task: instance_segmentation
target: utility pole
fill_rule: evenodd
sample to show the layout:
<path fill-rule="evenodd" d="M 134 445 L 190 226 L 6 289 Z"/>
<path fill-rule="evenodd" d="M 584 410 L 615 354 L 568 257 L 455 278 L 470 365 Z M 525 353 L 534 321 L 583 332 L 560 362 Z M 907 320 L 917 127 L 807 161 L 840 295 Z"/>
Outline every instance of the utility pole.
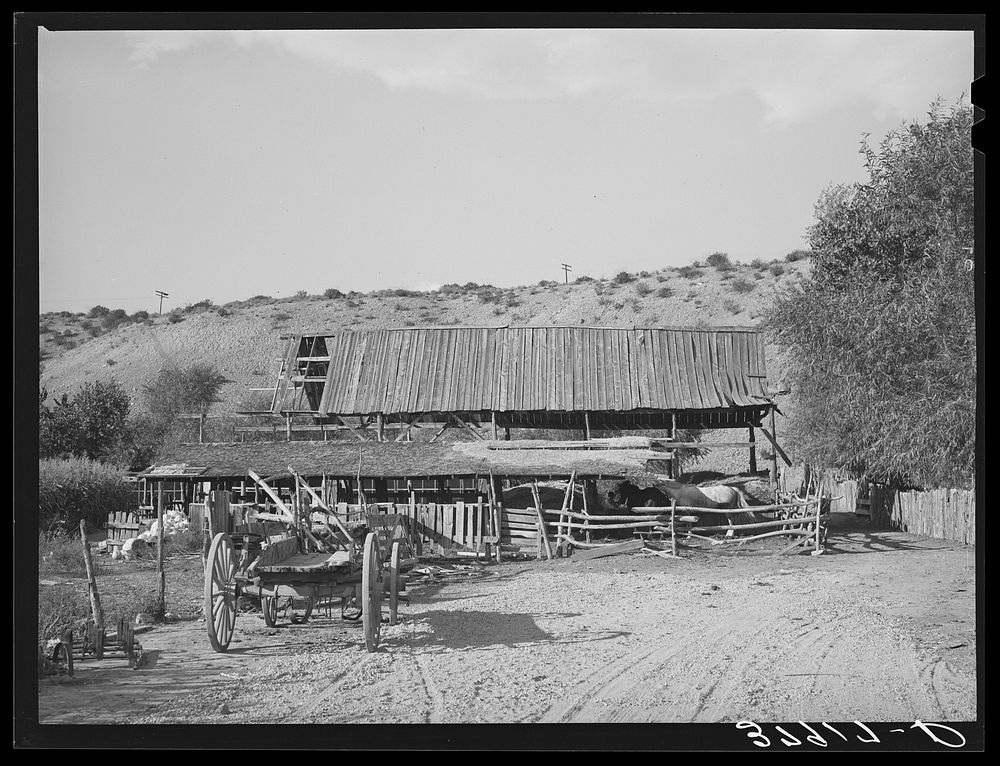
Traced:
<path fill-rule="evenodd" d="M 561 267 L 564 271 L 565 283 L 568 284 L 568 272 L 572 270 L 571 266 L 567 264 L 563 263 Z"/>
<path fill-rule="evenodd" d="M 158 290 L 154 292 L 159 296 L 159 310 L 158 314 L 162 315 L 162 303 L 164 297 L 169 297 L 169 294 L 165 292 Z"/>

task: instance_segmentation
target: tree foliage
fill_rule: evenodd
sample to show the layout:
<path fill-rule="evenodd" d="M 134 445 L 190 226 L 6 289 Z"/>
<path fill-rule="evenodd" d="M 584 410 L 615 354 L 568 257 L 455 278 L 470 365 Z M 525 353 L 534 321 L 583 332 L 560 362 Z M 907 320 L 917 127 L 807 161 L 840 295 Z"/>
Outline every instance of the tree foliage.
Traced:
<path fill-rule="evenodd" d="M 777 299 L 765 316 L 765 326 L 782 350 L 795 398 L 791 404 L 789 438 L 802 458 L 817 465 L 848 467 L 869 480 L 918 486 L 970 486 L 974 477 L 976 370 L 974 283 L 971 264 L 974 229 L 973 152 L 971 146 L 972 108 L 960 103 L 948 110 L 935 101 L 924 124 L 911 124 L 889 134 L 875 151 L 864 138 L 861 149 L 869 179 L 862 183 L 828 188 L 819 196 L 809 237 L 814 268 L 808 281 Z"/>
<path fill-rule="evenodd" d="M 171 367 L 162 369 L 155 381 L 144 388 L 146 405 L 153 426 L 164 433 L 173 425 L 178 414 L 206 414 L 212 403 L 216 401 L 219 389 L 227 380 L 210 364 L 195 363 L 187 367 Z"/>
<path fill-rule="evenodd" d="M 46 392 L 41 388 L 39 399 L 39 452 L 41 458 L 85 457 L 91 460 L 106 462 L 119 462 L 127 451 L 128 429 L 127 425 L 131 402 L 128 395 L 117 382 L 84 383 L 73 398 L 65 394 L 50 407 L 46 403 Z"/>

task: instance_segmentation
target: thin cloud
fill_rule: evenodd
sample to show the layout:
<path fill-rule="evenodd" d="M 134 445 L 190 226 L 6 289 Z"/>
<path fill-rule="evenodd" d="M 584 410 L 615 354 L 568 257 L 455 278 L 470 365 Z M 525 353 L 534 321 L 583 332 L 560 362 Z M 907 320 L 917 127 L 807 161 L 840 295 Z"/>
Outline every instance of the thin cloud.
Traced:
<path fill-rule="evenodd" d="M 442 95 L 497 100 L 537 100 L 571 97 L 686 103 L 725 98 L 749 91 L 760 101 L 764 124 L 777 129 L 820 117 L 846 105 L 867 104 L 877 116 L 916 117 L 935 95 L 957 96 L 972 78 L 972 32 L 847 30 L 515 29 L 477 30 L 293 30 L 130 33 L 131 59 L 137 67 L 148 68 L 163 58 L 222 38 L 237 48 L 264 46 L 336 71 L 367 75 L 392 90 L 421 90 Z"/>

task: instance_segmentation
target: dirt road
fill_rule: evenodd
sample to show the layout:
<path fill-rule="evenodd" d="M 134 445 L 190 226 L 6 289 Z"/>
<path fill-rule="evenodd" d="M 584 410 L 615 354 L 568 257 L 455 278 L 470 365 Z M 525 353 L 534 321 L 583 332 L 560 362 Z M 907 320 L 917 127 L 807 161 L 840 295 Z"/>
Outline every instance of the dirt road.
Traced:
<path fill-rule="evenodd" d="M 203 623 L 194 618 L 160 626 L 138 636 L 150 658 L 143 669 L 132 671 L 116 660 L 79 663 L 74 679 L 39 682 L 40 723 L 454 723 L 822 721 L 975 721 L 975 549 L 907 535 L 834 528 L 825 556 L 760 556 L 688 551 L 678 560 L 632 554 L 585 561 L 566 559 L 467 567 L 410 588 L 412 604 L 400 607 L 401 623 L 383 627 L 380 652 L 365 653 L 360 625 L 319 613 L 303 626 L 282 619 L 270 630 L 258 614 L 239 614 L 234 642 L 226 655 L 211 652 Z"/>

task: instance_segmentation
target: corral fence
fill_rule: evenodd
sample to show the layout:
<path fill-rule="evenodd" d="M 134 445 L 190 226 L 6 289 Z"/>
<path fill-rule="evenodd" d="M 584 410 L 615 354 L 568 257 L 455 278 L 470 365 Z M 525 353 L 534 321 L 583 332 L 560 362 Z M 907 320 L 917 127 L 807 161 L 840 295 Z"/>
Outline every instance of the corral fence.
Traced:
<path fill-rule="evenodd" d="M 363 524 L 372 513 L 403 518 L 412 536 L 416 555 L 465 553 L 488 554 L 498 544 L 501 551 L 545 558 L 570 546 L 584 549 L 604 545 L 609 533 L 632 535 L 666 535 L 668 539 L 675 530 L 671 515 L 676 512 L 676 534 L 696 536 L 724 532 L 732 529 L 755 539 L 779 534 L 794 538 L 791 548 L 810 544 L 815 537 L 818 520 L 825 532 L 827 513 L 817 516 L 815 500 L 753 509 L 772 513 L 776 518 L 756 524 L 732 526 L 712 520 L 726 512 L 681 508 L 641 508 L 626 516 L 589 515 L 585 513 L 543 508 L 539 514 L 533 506 L 524 509 L 491 507 L 488 502 L 442 504 L 438 503 L 370 503 L 366 505 L 338 503 L 330 508 L 348 525 Z M 227 493 L 218 493 L 220 502 L 193 503 L 189 506 L 192 526 L 225 532 L 257 531 L 265 535 L 282 529 L 277 523 L 271 531 L 255 519 L 269 516 L 267 506 L 230 504 L 226 500 Z"/>
<path fill-rule="evenodd" d="M 926 491 L 901 491 L 873 484 L 869 489 L 871 526 L 875 529 L 892 529 L 939 539 L 949 540 L 969 545 L 975 545 L 975 491 L 942 488 Z"/>

